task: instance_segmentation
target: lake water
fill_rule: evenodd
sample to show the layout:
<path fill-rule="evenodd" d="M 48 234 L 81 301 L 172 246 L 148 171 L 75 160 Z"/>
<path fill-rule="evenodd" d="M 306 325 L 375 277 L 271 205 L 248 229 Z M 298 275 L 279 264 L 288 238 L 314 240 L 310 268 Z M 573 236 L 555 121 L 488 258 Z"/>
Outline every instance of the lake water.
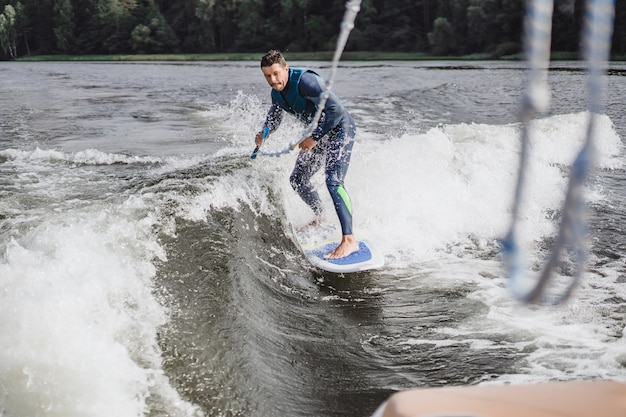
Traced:
<path fill-rule="evenodd" d="M 350 62 L 341 64 L 333 87 L 357 121 L 358 135 L 346 184 L 354 206 L 355 235 L 373 240 L 385 254 L 386 266 L 380 270 L 344 276 L 321 272 L 308 265 L 293 240 L 290 227 L 308 222 L 313 216 L 291 189 L 288 180 L 296 155 L 248 158 L 269 104 L 269 89 L 256 62 L 136 63 L 0 63 L 0 414 L 8 417 L 71 416 L 368 416 L 395 391 L 418 387 L 603 379 L 626 380 L 626 172 L 624 168 L 626 64 L 613 63 L 607 77 L 606 111 L 598 125 L 596 170 L 587 185 L 590 254 L 581 285 L 567 303 L 556 307 L 529 307 L 516 302 L 508 291 L 499 242 L 507 231 L 518 167 L 520 125 L 517 121 L 524 74 L 522 62 Z M 551 111 L 535 123 L 523 216 L 530 276 L 544 261 L 557 228 L 571 161 L 584 140 L 587 122 L 584 66 L 579 62 L 558 62 L 550 73 Z M 265 146 L 276 151 L 302 132 L 302 127 L 288 118 Z M 291 66 L 311 66 L 327 76 L 330 68 L 325 62 L 291 62 Z M 556 279 L 567 280 L 571 270 L 562 267 Z M 326 196 L 321 173 L 315 180 Z"/>

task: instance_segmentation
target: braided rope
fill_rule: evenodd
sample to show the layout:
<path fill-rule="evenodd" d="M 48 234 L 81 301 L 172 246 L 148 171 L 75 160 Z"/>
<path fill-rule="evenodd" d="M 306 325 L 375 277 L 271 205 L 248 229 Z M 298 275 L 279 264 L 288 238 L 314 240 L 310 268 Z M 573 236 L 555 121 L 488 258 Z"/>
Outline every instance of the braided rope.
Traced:
<path fill-rule="evenodd" d="M 550 24 L 553 6 L 552 0 L 535 0 L 529 7 L 525 29 L 525 45 L 530 65 L 529 78 L 522 106 L 522 148 L 520 154 L 520 165 L 510 229 L 503 241 L 503 250 L 509 277 L 509 286 L 514 296 L 521 301 L 528 303 L 538 303 L 557 304 L 566 300 L 578 284 L 583 273 L 587 252 L 585 246 L 587 231 L 585 217 L 584 184 L 592 168 L 595 155 L 595 131 L 596 119 L 603 111 L 603 78 L 610 51 L 614 14 L 614 0 L 588 0 L 587 5 L 584 35 L 584 51 L 589 73 L 587 80 L 590 116 L 585 143 L 576 158 L 572 166 L 558 235 L 551 253 L 538 279 L 530 290 L 523 289 L 521 259 L 516 230 L 519 222 L 519 209 L 525 177 L 524 172 L 528 155 L 528 143 L 530 138 L 529 125 L 532 118 L 536 113 L 544 111 L 547 107 L 546 93 L 541 93 L 541 89 L 547 90 L 546 73 L 549 62 L 550 34 Z M 572 249 L 576 266 L 571 281 L 562 292 L 547 299 L 545 291 L 563 253 L 568 247 Z"/>

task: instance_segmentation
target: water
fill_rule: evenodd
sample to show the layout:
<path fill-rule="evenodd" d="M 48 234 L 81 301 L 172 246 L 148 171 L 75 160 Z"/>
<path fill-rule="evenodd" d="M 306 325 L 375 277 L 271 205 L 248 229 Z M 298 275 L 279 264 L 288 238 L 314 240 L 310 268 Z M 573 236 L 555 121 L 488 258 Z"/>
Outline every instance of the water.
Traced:
<path fill-rule="evenodd" d="M 0 413 L 4 416 L 368 416 L 394 391 L 416 387 L 600 379 L 626 380 L 626 244 L 625 173 L 623 161 L 625 64 L 612 64 L 607 81 L 606 114 L 600 120 L 597 169 L 588 185 L 591 254 L 581 287 L 567 304 L 552 308 L 520 306 L 508 293 L 498 243 L 508 228 L 519 152 L 518 108 L 524 72 L 520 63 L 482 62 L 409 62 L 343 63 L 333 86 L 354 116 L 360 129 L 346 185 L 354 204 L 356 236 L 372 239 L 386 254 L 386 268 L 342 277 L 317 271 L 305 262 L 291 237 L 291 225 L 309 221 L 312 215 L 287 184 L 295 156 L 248 158 L 269 102 L 269 91 L 256 62 L 213 63 L 0 63 Z M 569 165 L 584 138 L 586 119 L 585 75 L 580 62 L 565 62 L 550 72 L 551 112 L 535 123 L 524 227 L 530 265 L 541 265 L 557 226 Z M 266 145 L 275 151 L 301 132 L 301 127 L 288 120 Z M 326 62 L 290 63 L 318 68 L 324 74 L 330 70 Z M 565 281 L 570 271 L 564 266 L 558 278 Z"/>

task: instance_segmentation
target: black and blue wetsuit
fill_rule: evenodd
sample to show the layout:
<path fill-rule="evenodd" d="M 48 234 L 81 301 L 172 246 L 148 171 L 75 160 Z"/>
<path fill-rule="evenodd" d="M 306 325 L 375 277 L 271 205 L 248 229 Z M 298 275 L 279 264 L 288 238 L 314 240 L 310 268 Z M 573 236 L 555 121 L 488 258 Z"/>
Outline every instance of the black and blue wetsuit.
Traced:
<path fill-rule="evenodd" d="M 318 194 L 310 182 L 312 177 L 325 163 L 326 184 L 331 196 L 341 224 L 343 236 L 352 234 L 352 209 L 349 197 L 344 187 L 344 180 L 349 164 L 356 131 L 355 122 L 336 95 L 331 92 L 326 102 L 319 121 L 311 136 L 318 144 L 308 152 L 300 151 L 294 169 L 290 177 L 290 182 L 293 188 L 318 216 L 322 211 L 322 204 Z M 272 90 L 272 104 L 266 118 L 264 127 L 269 129 L 270 133 L 280 126 L 284 110 L 292 114 L 306 124 L 311 122 L 320 103 L 325 86 L 324 80 L 314 71 L 304 68 L 289 68 L 289 80 L 282 92 Z"/>

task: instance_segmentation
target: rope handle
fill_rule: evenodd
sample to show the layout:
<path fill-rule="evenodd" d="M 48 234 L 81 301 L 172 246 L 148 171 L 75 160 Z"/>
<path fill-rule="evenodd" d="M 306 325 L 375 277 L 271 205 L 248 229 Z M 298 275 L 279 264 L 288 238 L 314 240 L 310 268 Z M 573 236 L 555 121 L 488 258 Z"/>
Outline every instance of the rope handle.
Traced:
<path fill-rule="evenodd" d="M 265 141 L 265 140 L 269 133 L 269 129 L 268 127 L 264 127 L 262 134 L 262 141 L 260 145 L 257 145 L 253 151 L 250 156 L 251 159 L 255 159 Z"/>

